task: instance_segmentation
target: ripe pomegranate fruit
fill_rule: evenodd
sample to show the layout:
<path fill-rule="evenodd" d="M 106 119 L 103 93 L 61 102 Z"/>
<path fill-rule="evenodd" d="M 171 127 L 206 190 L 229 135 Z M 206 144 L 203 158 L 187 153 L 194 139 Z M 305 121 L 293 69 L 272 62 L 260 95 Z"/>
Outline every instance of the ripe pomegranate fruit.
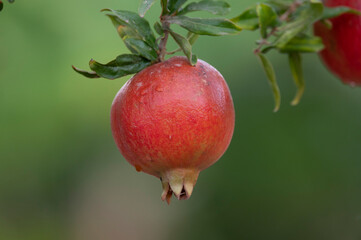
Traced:
<path fill-rule="evenodd" d="M 354 14 L 349 13 L 330 19 L 332 25 L 331 29 L 321 22 L 317 22 L 314 26 L 315 35 L 322 37 L 325 48 L 320 54 L 321 58 L 327 67 L 345 83 L 353 86 L 357 85 L 361 85 L 361 16 Z M 357 10 L 361 10 L 361 0 L 325 0 L 324 4 L 329 7 L 346 6 Z"/>
<path fill-rule="evenodd" d="M 163 187 L 162 200 L 169 202 L 173 193 L 179 199 L 188 199 L 191 195 L 200 171 L 212 165 L 223 155 L 231 140 L 235 122 L 235 113 L 231 95 L 228 86 L 220 73 L 212 66 L 200 59 L 195 66 L 191 66 L 185 57 L 174 57 L 168 60 L 153 65 L 136 74 L 120 89 L 113 102 L 111 110 L 111 128 L 116 143 L 120 151 L 127 161 L 135 167 L 137 171 L 142 171 L 160 178 Z"/>

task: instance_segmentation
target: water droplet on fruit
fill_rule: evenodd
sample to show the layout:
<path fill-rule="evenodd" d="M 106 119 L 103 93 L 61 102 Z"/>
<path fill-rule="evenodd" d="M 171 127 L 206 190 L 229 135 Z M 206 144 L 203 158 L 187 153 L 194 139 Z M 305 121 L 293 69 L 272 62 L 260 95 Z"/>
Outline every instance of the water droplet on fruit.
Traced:
<path fill-rule="evenodd" d="M 135 165 L 135 168 L 137 172 L 139 172 L 143 169 L 138 165 Z"/>

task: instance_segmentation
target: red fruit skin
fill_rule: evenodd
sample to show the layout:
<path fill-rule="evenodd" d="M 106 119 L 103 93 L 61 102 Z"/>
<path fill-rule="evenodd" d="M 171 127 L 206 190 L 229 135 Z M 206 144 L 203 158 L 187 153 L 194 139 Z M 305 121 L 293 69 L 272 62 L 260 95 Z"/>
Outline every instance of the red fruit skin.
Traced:
<path fill-rule="evenodd" d="M 114 139 L 121 153 L 130 164 L 140 171 L 162 178 L 166 173 L 176 169 L 194 172 L 195 181 L 199 172 L 213 164 L 223 155 L 231 141 L 235 122 L 235 113 L 232 98 L 228 87 L 221 74 L 214 67 L 199 59 L 196 66 L 191 66 L 185 57 L 174 57 L 166 61 L 148 67 L 134 76 L 120 89 L 113 102 L 111 110 L 111 126 Z"/>
<path fill-rule="evenodd" d="M 330 29 L 324 24 L 318 21 L 314 26 L 314 34 L 322 38 L 325 48 L 320 54 L 321 58 L 327 67 L 345 83 L 353 86 L 356 85 L 361 85 L 361 16 L 354 14 L 349 14 L 349 13 L 330 19 L 332 25 L 332 29 Z M 346 6 L 361 11 L 361 0 L 325 0 L 324 4 L 329 7 L 333 7 Z"/>

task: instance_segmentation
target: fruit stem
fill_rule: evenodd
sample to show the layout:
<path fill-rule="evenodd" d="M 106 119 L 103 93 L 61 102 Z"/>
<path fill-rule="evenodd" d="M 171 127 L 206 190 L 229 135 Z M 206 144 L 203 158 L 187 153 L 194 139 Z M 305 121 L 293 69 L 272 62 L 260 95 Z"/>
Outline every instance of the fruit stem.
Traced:
<path fill-rule="evenodd" d="M 164 35 L 161 39 L 159 46 L 159 49 L 158 62 L 161 62 L 165 60 L 165 56 L 167 53 L 166 47 L 169 35 L 169 31 L 168 31 L 170 23 L 165 22 L 163 17 L 161 17 L 161 19 L 162 27 L 164 31 Z"/>

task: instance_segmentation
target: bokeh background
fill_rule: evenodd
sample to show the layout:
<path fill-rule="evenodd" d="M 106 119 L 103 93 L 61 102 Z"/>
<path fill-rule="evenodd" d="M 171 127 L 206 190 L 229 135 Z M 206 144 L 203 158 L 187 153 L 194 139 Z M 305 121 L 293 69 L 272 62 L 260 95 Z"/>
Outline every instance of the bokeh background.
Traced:
<path fill-rule="evenodd" d="M 307 86 L 305 96 L 298 107 L 288 105 L 296 92 L 285 55 L 271 54 L 277 74 L 283 98 L 281 110 L 273 114 L 273 99 L 264 73 L 252 51 L 259 33 L 243 32 L 239 36 L 216 37 L 200 37 L 193 50 L 199 57 L 213 65 L 223 74 L 233 95 L 236 111 L 236 126 L 233 140 L 227 152 L 215 165 L 202 172 L 192 196 L 188 201 L 173 200 L 170 207 L 160 200 L 161 187 L 158 179 L 135 171 L 121 156 L 112 139 L 109 121 L 110 106 L 114 96 L 128 78 L 113 81 L 101 79 L 87 79 L 73 72 L 71 64 L 85 69 L 90 58 L 106 62 L 127 51 L 110 22 L 99 10 L 105 8 L 137 10 L 139 1 L 112 0 L 95 1 L 83 0 L 45 1 L 41 0 L 23 1 L 19 0 L 10 5 L 6 1 L 4 9 L 0 14 L 0 239 L 9 240 L 61 240 L 206 239 L 304 239 L 353 240 L 361 238 L 361 89 L 345 86 L 327 71 L 316 55 L 306 55 L 304 70 Z M 229 0 L 233 10 L 228 16 L 235 16 L 255 0 Z M 157 19 L 160 8 L 158 3 L 147 13 L 147 19 L 153 22 Z"/>

